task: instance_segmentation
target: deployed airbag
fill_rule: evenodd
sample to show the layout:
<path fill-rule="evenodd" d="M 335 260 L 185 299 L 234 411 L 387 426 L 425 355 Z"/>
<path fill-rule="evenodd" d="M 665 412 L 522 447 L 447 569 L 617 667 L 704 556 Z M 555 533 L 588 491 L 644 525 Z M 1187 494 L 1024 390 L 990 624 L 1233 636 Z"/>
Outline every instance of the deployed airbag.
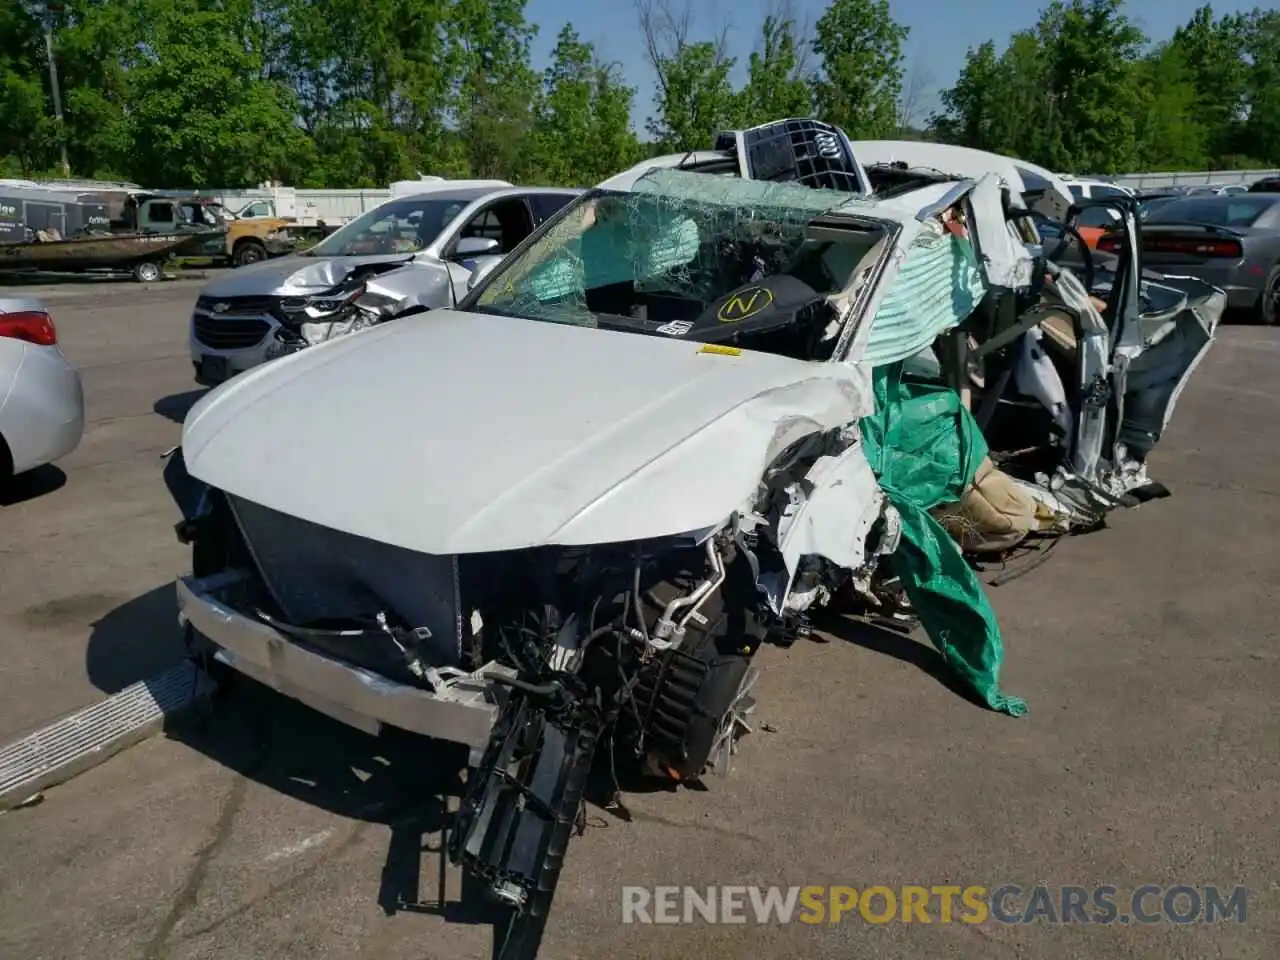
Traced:
<path fill-rule="evenodd" d="M 860 421 L 866 456 L 884 492 L 901 517 L 901 544 L 889 559 L 930 638 L 950 668 L 992 709 L 1018 717 L 1026 713 L 1025 702 L 1002 693 L 998 684 L 1004 649 L 998 624 L 981 585 L 951 536 L 928 512 L 937 506 L 960 499 L 988 455 L 987 443 L 956 391 L 939 385 L 902 383 L 902 364 L 893 364 L 873 371 L 874 414 Z"/>
<path fill-rule="evenodd" d="M 939 335 L 963 322 L 974 310 L 987 290 L 972 242 L 947 231 L 934 219 L 925 223 L 920 233 L 908 249 L 903 263 L 879 305 L 871 324 L 867 346 L 861 360 L 869 366 L 876 367 L 905 360 L 929 347 Z"/>

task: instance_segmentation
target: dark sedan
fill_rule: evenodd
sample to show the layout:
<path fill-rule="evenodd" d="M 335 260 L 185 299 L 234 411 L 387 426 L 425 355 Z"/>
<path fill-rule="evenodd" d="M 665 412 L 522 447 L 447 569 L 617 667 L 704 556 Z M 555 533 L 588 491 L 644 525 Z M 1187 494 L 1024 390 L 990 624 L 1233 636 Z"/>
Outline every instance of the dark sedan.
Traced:
<path fill-rule="evenodd" d="M 1166 203 L 1150 211 L 1142 223 L 1144 265 L 1162 273 L 1190 275 L 1225 290 L 1231 307 L 1251 311 L 1270 325 L 1280 320 L 1280 193 L 1247 193 L 1210 196 L 1193 196 Z M 1123 237 L 1110 233 L 1098 242 L 1098 251 L 1117 253 Z"/>

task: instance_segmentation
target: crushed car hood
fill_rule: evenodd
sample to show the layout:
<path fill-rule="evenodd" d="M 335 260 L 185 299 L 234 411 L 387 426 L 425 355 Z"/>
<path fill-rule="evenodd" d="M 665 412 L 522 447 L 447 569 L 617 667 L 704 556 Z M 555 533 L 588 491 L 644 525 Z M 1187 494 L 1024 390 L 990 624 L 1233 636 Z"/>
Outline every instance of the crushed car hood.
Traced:
<path fill-rule="evenodd" d="M 311 294 L 330 289 L 338 284 L 356 267 L 367 264 L 396 264 L 410 260 L 411 254 L 400 253 L 360 256 L 322 258 L 296 254 L 268 260 L 227 272 L 211 281 L 202 291 L 202 297 L 266 296 L 272 295 L 291 296 Z"/>
<path fill-rule="evenodd" d="M 810 363 L 746 350 L 736 354 L 682 340 L 443 310 L 402 320 L 310 349 L 242 374 L 203 398 L 189 413 L 183 432 L 184 457 L 192 475 L 216 488 L 324 526 L 427 553 L 456 554 L 555 544 L 607 543 L 683 533 L 717 525 L 752 499 L 768 463 L 799 437 L 853 422 L 873 409 L 868 377 L 855 365 Z"/>

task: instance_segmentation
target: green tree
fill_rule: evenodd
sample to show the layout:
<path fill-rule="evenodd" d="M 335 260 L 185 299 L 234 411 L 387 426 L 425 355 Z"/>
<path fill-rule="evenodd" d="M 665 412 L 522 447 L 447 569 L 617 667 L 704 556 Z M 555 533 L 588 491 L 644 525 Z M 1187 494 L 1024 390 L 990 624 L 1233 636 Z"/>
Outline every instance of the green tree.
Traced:
<path fill-rule="evenodd" d="M 812 50 L 821 60 L 821 70 L 814 83 L 814 97 L 819 118 L 843 127 L 853 139 L 870 139 L 892 135 L 896 130 L 897 104 L 901 92 L 903 69 L 902 48 L 910 30 L 893 20 L 887 0 L 833 0 L 817 22 Z"/>
<path fill-rule="evenodd" d="M 27 9 L 16 3 L 0 6 L 0 37 L 6 38 L 0 48 L 0 130 L 0 157 L 11 158 L 11 173 L 27 175 L 42 171 L 52 166 L 56 132 L 46 101 L 43 79 L 45 64 L 40 25 Z"/>
<path fill-rule="evenodd" d="M 970 53 L 955 85 L 941 95 L 943 110 L 931 121 L 935 134 L 964 144 L 1024 158 L 1060 170 L 1105 173 L 1133 170 L 1153 152 L 1169 153 L 1171 139 L 1191 133 L 1192 139 L 1177 148 L 1181 153 L 1200 153 L 1201 134 L 1187 124 L 1185 68 L 1176 54 L 1139 62 L 1145 37 L 1122 12 L 1122 0 L 1056 0 L 1045 9 L 1034 29 L 1014 35 L 1005 51 L 996 58 L 994 44 L 985 44 Z M 1148 150 L 1143 138 L 1150 135 L 1161 144 Z M 1154 87 L 1156 83 L 1172 85 L 1167 90 Z"/>
<path fill-rule="evenodd" d="M 802 52 L 798 42 L 795 21 L 778 15 L 768 15 L 763 22 L 759 47 L 749 57 L 746 83 L 739 94 L 736 110 L 739 124 L 749 126 L 784 117 L 807 116 L 813 112 L 813 94 L 808 80 L 803 74 Z"/>
<path fill-rule="evenodd" d="M 1050 120 L 1055 104 L 1047 89 L 1047 60 L 1038 35 L 1032 30 L 1013 35 L 1006 50 L 997 57 L 994 43 L 989 41 L 970 51 L 954 86 L 941 94 L 942 111 L 931 118 L 930 126 L 934 136 L 943 141 L 1042 162 L 1053 150 L 1054 128 Z"/>
<path fill-rule="evenodd" d="M 929 118 L 932 131 L 939 140 L 979 149 L 996 149 L 999 139 L 998 129 L 1003 108 L 998 98 L 1001 84 L 1001 64 L 993 41 L 987 40 L 976 48 L 970 48 L 954 85 L 940 94 L 941 110 Z"/>
<path fill-rule="evenodd" d="M 1047 120 L 1055 126 L 1047 157 L 1048 165 L 1061 169 L 1104 174 L 1132 170 L 1139 159 L 1138 126 L 1141 99 L 1135 66 L 1146 38 L 1122 11 L 1123 0 L 1056 0 L 1043 12 L 1038 28 L 1047 61 L 1047 84 L 1052 110 Z"/>
<path fill-rule="evenodd" d="M 525 0 L 454 0 L 450 29 L 461 54 L 459 58 L 460 75 L 454 112 L 471 173 L 481 177 L 507 177 L 520 161 L 521 143 L 533 127 L 532 107 L 538 79 L 530 64 L 530 43 L 537 30 L 524 19 Z"/>
<path fill-rule="evenodd" d="M 1194 108 L 1199 123 L 1204 127 L 1207 144 L 1214 165 L 1233 152 L 1240 138 L 1248 80 L 1248 64 L 1245 58 L 1245 22 L 1243 17 L 1232 16 L 1215 19 L 1212 8 L 1207 4 L 1196 11 L 1189 22 L 1175 31 L 1170 46 L 1185 61 L 1188 81 L 1194 93 Z"/>
<path fill-rule="evenodd" d="M 1181 47 L 1175 43 L 1167 43 L 1158 47 L 1137 65 L 1137 85 L 1142 99 L 1137 132 L 1140 151 L 1135 170 L 1199 170 L 1211 165 L 1209 153 L 1210 128 L 1204 123 L 1192 70 Z"/>
<path fill-rule="evenodd" d="M 1248 16 L 1244 25 L 1244 50 L 1249 62 L 1246 79 L 1247 116 L 1241 127 L 1240 150 L 1273 165 L 1280 164 L 1280 11 L 1255 9 Z"/>
<path fill-rule="evenodd" d="M 550 67 L 545 70 L 525 172 L 528 178 L 552 183 L 589 186 L 639 160 L 639 144 L 630 126 L 632 90 L 621 83 L 615 67 L 600 61 L 592 45 L 582 41 L 570 23 L 559 32 Z"/>
<path fill-rule="evenodd" d="M 153 183 L 207 187 L 251 183 L 277 177 L 303 133 L 293 123 L 294 111 L 287 91 L 273 82 L 260 79 L 261 61 L 230 29 L 231 19 L 222 11 L 205 9 L 188 0 L 151 3 L 146 43 L 132 48 L 126 67 L 130 92 L 128 122 L 133 133 L 134 175 Z"/>

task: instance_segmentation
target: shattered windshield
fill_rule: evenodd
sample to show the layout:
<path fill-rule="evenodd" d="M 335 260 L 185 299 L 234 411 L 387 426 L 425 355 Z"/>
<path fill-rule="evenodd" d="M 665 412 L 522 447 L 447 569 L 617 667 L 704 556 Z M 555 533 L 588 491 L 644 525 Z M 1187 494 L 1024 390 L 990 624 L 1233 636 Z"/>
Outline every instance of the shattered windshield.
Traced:
<path fill-rule="evenodd" d="M 884 232 L 871 222 L 839 220 L 829 225 L 817 221 L 838 206 L 868 217 L 876 207 L 854 194 L 666 169 L 645 174 L 629 192 L 600 191 L 589 194 L 523 252 L 501 265 L 470 305 L 475 311 L 591 327 L 602 326 L 704 339 L 702 327 L 720 332 L 727 323 L 765 318 L 765 309 L 800 312 L 849 286 L 856 269 Z"/>

